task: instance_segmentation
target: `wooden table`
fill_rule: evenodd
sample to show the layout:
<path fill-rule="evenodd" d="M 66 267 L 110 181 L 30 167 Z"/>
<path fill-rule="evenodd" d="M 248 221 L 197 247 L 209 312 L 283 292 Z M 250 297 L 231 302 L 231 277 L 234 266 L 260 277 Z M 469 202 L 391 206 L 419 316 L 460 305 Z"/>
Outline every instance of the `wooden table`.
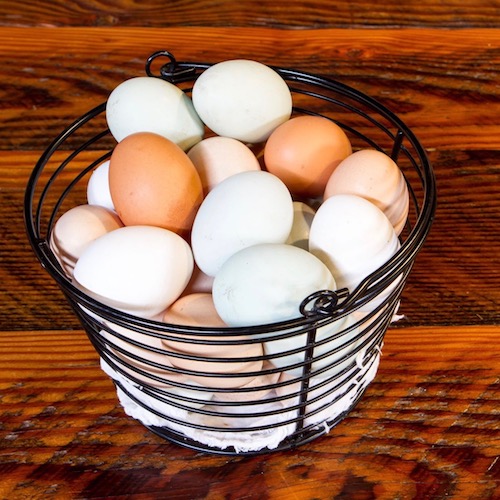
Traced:
<path fill-rule="evenodd" d="M 2 295 L 0 321 L 0 497 L 10 500 L 47 498 L 310 499 L 500 498 L 500 240 L 499 235 L 500 197 L 500 3 L 496 0 L 383 2 L 247 2 L 66 2 L 59 0 L 51 2 L 0 2 L 0 130 Z M 344 421 L 322 437 L 297 449 L 250 457 L 201 454 L 164 441 L 124 414 L 111 381 L 99 368 L 98 357 L 57 287 L 36 261 L 25 235 L 22 212 L 24 189 L 31 170 L 48 142 L 75 118 L 106 99 L 111 89 L 126 78 L 143 74 L 145 58 L 158 49 L 169 49 L 181 60 L 216 62 L 237 56 L 332 77 L 374 97 L 397 113 L 414 131 L 427 150 L 437 175 L 439 199 L 436 222 L 403 292 L 401 311 L 406 317 L 387 330 L 380 370 L 359 404 Z"/>

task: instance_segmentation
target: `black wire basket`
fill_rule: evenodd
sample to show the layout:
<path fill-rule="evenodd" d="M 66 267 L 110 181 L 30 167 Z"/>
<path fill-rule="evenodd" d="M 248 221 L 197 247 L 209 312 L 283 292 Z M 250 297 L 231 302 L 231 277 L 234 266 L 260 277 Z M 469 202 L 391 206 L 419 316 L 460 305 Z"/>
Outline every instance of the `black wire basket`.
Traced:
<path fill-rule="evenodd" d="M 110 157 L 115 143 L 107 127 L 105 116 L 106 103 L 101 104 L 76 120 L 54 140 L 39 159 L 28 182 L 25 199 L 25 219 L 28 237 L 38 259 L 63 292 L 86 331 L 101 360 L 101 366 L 116 384 L 118 398 L 128 414 L 142 422 L 147 428 L 170 441 L 193 449 L 220 454 L 257 454 L 299 446 L 327 433 L 353 409 L 376 374 L 386 330 L 397 313 L 403 287 L 431 226 L 436 206 L 436 188 L 433 170 L 422 146 L 409 128 L 393 113 L 375 100 L 352 88 L 331 79 L 293 70 L 273 67 L 288 84 L 293 96 L 293 115 L 321 115 L 334 121 L 346 132 L 354 149 L 373 148 L 389 154 L 403 172 L 410 194 L 410 211 L 406 225 L 400 236 L 401 247 L 389 261 L 366 278 L 353 290 L 322 290 L 304 299 L 295 320 L 251 327 L 225 328 L 190 327 L 143 319 L 111 308 L 97 301 L 74 286 L 61 267 L 49 244 L 51 232 L 58 217 L 67 209 L 86 202 L 85 186 L 93 170 Z M 194 81 L 210 64 L 178 61 L 168 52 L 162 51 L 152 55 L 146 63 L 146 75 L 175 83 L 189 95 Z M 196 353 L 196 345 L 214 348 L 238 345 L 241 349 L 261 341 L 294 339 L 295 349 L 249 357 L 206 356 Z M 181 368 L 162 360 L 173 357 L 194 362 L 197 369 Z M 234 370 L 220 370 L 221 365 L 243 363 L 254 368 L 241 373 Z M 168 342 L 180 342 L 191 347 L 189 352 L 170 351 Z M 273 363 L 276 359 L 295 354 L 289 365 Z M 163 56 L 168 59 L 155 76 L 152 68 Z M 376 305 L 364 312 L 364 306 L 370 302 Z M 332 334 L 317 335 L 329 328 Z"/>

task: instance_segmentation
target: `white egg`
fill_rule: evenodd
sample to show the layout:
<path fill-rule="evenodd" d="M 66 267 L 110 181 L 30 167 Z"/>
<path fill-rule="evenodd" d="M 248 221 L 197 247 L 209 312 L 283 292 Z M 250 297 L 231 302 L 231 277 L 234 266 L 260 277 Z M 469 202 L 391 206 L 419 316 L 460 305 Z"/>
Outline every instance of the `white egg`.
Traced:
<path fill-rule="evenodd" d="M 111 232 L 97 239 L 87 246 L 75 266 L 74 275 L 75 284 L 91 296 L 115 308 L 138 316 L 150 318 L 163 311 L 178 298 L 190 280 L 194 265 L 191 249 L 184 239 L 169 230 L 151 226 L 126 226 Z"/>
<path fill-rule="evenodd" d="M 324 342 L 314 348 L 312 355 L 311 372 L 327 369 L 316 376 L 323 378 L 329 377 L 339 373 L 353 363 L 355 359 L 354 349 L 363 342 L 363 337 L 357 338 L 361 329 L 355 325 L 356 321 L 353 316 L 346 316 L 316 330 L 314 342 Z M 264 342 L 264 354 L 274 356 L 269 360 L 276 366 L 284 370 L 288 374 L 299 378 L 304 372 L 304 364 L 306 360 L 306 348 L 308 341 L 308 333 L 301 333 L 293 336 Z M 300 348 L 299 352 L 284 353 Z M 291 366 L 298 363 L 302 365 L 295 367 Z"/>
<path fill-rule="evenodd" d="M 303 300 L 311 294 L 320 290 L 336 290 L 336 283 L 327 267 L 315 256 L 303 249 L 288 244 L 261 244 L 251 246 L 236 253 L 226 261 L 216 276 L 213 285 L 213 298 L 216 309 L 221 318 L 230 326 L 248 326 L 265 324 L 297 318 L 301 316 L 299 308 Z"/>
<path fill-rule="evenodd" d="M 196 81 L 193 87 L 192 96 L 194 107 L 205 124 L 218 135 L 230 137 L 246 142 L 255 143 L 266 140 L 274 129 L 279 125 L 290 118 L 292 109 L 292 100 L 291 93 L 284 79 L 273 69 L 261 63 L 252 60 L 236 59 L 221 62 L 210 67 L 204 71 Z"/>
<path fill-rule="evenodd" d="M 115 208 L 111 196 L 109 186 L 109 167 L 110 161 L 108 160 L 99 165 L 92 173 L 87 184 L 87 201 L 89 205 L 93 205 L 102 206 L 110 210 L 115 211 Z"/>
<path fill-rule="evenodd" d="M 308 243 L 311 224 L 315 214 L 315 210 L 303 202 L 295 201 L 293 202 L 294 210 L 294 215 L 292 229 L 286 243 L 308 250 Z"/>
<path fill-rule="evenodd" d="M 275 176 L 265 171 L 248 171 L 233 175 L 220 183 L 209 192 L 202 203 L 195 218 L 192 230 L 191 243 L 196 264 L 206 275 L 215 276 L 225 261 L 236 252 L 249 246 L 261 243 L 284 243 L 289 236 L 293 221 L 293 203 L 290 193 L 282 181 Z"/>
<path fill-rule="evenodd" d="M 388 261 L 400 247 L 400 243 L 392 225 L 388 218 L 379 208 L 369 201 L 356 195 L 346 194 L 338 194 L 325 200 L 316 213 L 311 226 L 309 241 L 309 250 L 327 265 L 335 278 L 339 288 L 347 288 L 352 292 L 362 280 Z"/>
<path fill-rule="evenodd" d="M 106 115 L 108 126 L 115 139 L 119 142 L 128 135 L 137 132 L 152 132 L 164 136 L 179 146 L 185 151 L 202 139 L 204 132 L 204 126 L 194 109 L 191 99 L 177 86 L 159 78 L 149 77 L 135 77 L 121 83 L 112 91 L 107 100 Z"/>

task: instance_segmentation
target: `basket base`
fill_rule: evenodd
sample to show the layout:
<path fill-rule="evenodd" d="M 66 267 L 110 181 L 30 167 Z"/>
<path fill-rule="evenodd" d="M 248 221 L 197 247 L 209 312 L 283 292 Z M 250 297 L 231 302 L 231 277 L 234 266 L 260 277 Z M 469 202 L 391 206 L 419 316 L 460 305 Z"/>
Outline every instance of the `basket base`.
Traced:
<path fill-rule="evenodd" d="M 276 447 L 271 449 L 267 447 L 259 450 L 249 451 L 240 451 L 231 446 L 224 448 L 217 448 L 197 441 L 166 427 L 150 425 L 143 426 L 156 435 L 174 444 L 199 452 L 216 455 L 235 456 L 254 456 L 289 450 L 300 447 L 321 437 L 327 434 L 344 420 L 361 400 L 367 388 L 365 387 L 353 402 L 351 408 L 330 421 L 326 422 L 321 426 L 307 431 L 299 431 L 287 437 Z"/>

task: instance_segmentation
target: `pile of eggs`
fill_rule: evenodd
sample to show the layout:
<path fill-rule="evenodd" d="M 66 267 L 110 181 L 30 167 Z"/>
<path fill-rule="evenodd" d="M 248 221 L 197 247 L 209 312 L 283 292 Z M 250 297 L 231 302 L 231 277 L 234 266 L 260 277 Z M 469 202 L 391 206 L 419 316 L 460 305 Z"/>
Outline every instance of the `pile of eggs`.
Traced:
<path fill-rule="evenodd" d="M 292 114 L 292 93 L 278 72 L 261 63 L 248 60 L 228 60 L 209 67 L 195 81 L 190 97 L 174 84 L 154 77 L 136 77 L 119 84 L 108 97 L 106 112 L 108 126 L 117 143 L 109 160 L 96 167 L 87 184 L 87 203 L 68 210 L 55 222 L 49 245 L 70 280 L 90 296 L 123 312 L 171 324 L 219 328 L 260 325 L 297 318 L 302 300 L 316 291 L 346 288 L 352 291 L 364 278 L 391 258 L 400 246 L 398 237 L 408 217 L 409 199 L 405 178 L 395 162 L 383 152 L 372 149 L 354 151 L 344 130 L 333 121 L 321 116 Z M 141 342 L 180 353 L 219 358 L 255 358 L 300 347 L 304 337 L 246 343 L 242 335 L 242 345 L 211 345 L 140 338 Z M 257 372 L 262 369 L 263 361 L 205 364 L 178 356 L 167 357 L 128 344 L 126 350 L 136 349 L 140 356 L 157 356 L 164 365 L 200 371 L 200 377 L 191 376 L 192 383 L 208 386 L 226 384 L 242 387 L 256 383 L 255 377 L 212 378 L 206 373 Z M 317 332 L 324 338 L 353 321 L 348 317 Z M 300 360 L 301 354 L 277 357 L 274 364 L 285 367 Z M 135 332 L 113 325 L 126 337 L 133 337 Z"/>

